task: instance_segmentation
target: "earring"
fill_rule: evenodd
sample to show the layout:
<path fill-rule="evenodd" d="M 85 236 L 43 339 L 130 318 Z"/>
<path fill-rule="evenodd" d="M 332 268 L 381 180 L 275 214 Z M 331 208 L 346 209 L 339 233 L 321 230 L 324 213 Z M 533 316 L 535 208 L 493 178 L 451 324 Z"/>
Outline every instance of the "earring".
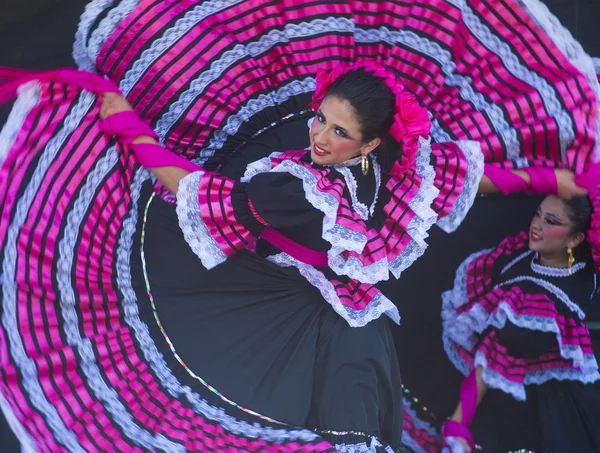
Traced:
<path fill-rule="evenodd" d="M 363 153 L 361 160 L 361 166 L 362 172 L 364 176 L 367 176 L 369 172 L 369 164 L 368 155 L 364 154 Z"/>
<path fill-rule="evenodd" d="M 568 248 L 568 250 L 567 250 L 569 255 L 568 260 L 568 270 L 569 274 L 572 274 L 572 267 L 575 261 L 575 259 L 572 252 L 572 248 Z"/>

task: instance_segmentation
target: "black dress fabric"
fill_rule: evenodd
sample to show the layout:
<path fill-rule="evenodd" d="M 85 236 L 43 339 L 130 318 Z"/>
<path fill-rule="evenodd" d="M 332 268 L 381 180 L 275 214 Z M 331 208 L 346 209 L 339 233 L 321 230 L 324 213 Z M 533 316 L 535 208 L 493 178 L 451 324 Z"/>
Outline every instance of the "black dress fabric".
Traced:
<path fill-rule="evenodd" d="M 147 189 L 143 198 L 150 201 L 144 226 L 143 254 L 149 288 L 163 332 L 155 332 L 166 340 L 162 343 L 164 356 L 173 358 L 169 366 L 181 369 L 187 376 L 178 376 L 193 387 L 198 384 L 197 375 L 237 404 L 287 424 L 332 432 L 353 432 L 379 438 L 399 449 L 402 427 L 402 391 L 398 361 L 388 318 L 383 316 L 359 328 L 351 327 L 294 267 L 282 267 L 263 258 L 275 252 L 271 245 L 261 240 L 256 243 L 256 253 L 245 251 L 238 252 L 213 269 L 207 271 L 186 242 L 179 226 L 175 206 L 155 196 Z M 301 180 L 288 174 L 269 173 L 257 175 L 248 186 L 240 184 L 263 218 L 274 228 L 306 247 L 319 251 L 326 251 L 329 245 L 321 238 L 322 214 L 306 202 Z M 254 156 L 278 143 L 280 135 L 298 126 L 290 124 L 276 129 L 248 145 L 243 154 Z M 364 184 L 358 195 L 361 201 L 370 203 L 374 195 L 374 184 Z M 239 215 L 249 228 L 260 229 L 260 224 L 245 214 L 240 202 Z M 177 364 L 171 348 L 177 353 L 185 365 Z M 149 317 L 155 314 L 150 306 L 145 312 Z"/>

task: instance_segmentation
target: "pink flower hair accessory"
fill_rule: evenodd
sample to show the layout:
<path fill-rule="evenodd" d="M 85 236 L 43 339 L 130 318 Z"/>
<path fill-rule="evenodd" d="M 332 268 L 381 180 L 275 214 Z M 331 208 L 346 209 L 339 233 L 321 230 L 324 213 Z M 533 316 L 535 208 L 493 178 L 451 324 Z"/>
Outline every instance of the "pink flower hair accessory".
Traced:
<path fill-rule="evenodd" d="M 329 71 L 320 69 L 316 76 L 316 86 L 310 107 L 317 111 L 320 104 L 333 84 L 342 74 L 362 68 L 377 77 L 384 79 L 384 83 L 389 87 L 395 97 L 395 108 L 394 121 L 389 131 L 393 138 L 403 144 L 403 151 L 402 166 L 410 165 L 414 162 L 419 146 L 419 137 L 428 138 L 431 127 L 427 109 L 420 105 L 415 95 L 405 90 L 404 84 L 382 66 L 367 61 L 367 63 L 358 63 L 345 67 L 337 67 Z"/>

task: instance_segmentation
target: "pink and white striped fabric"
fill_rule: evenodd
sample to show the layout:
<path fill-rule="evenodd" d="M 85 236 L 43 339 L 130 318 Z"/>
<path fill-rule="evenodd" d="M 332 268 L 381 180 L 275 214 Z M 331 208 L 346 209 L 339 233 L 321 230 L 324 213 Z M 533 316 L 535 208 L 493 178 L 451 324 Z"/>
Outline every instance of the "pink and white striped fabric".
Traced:
<path fill-rule="evenodd" d="M 82 17 L 74 52 L 79 68 L 103 73 L 127 96 L 138 113 L 152 125 L 167 148 L 211 170 L 218 170 L 238 147 L 259 130 L 308 106 L 317 70 L 367 58 L 389 66 L 426 107 L 432 117 L 432 157 L 447 162 L 458 186 L 466 169 L 457 163 L 458 149 L 500 164 L 566 166 L 581 173 L 597 156 L 597 81 L 590 76 L 586 56 L 565 55 L 564 48 L 579 49 L 568 35 L 546 25 L 549 13 L 535 0 L 360 1 L 224 0 L 120 1 L 93 0 Z M 351 445 L 345 433 L 318 433 L 277 423 L 226 400 L 209 385 L 191 388 L 183 380 L 181 366 L 158 352 L 156 325 L 141 318 L 138 303 L 146 291 L 132 286 L 132 270 L 137 261 L 142 210 L 139 193 L 151 177 L 128 153 L 100 131 L 97 96 L 55 77 L 23 84 L 11 115 L 0 136 L 0 386 L 2 411 L 19 430 L 22 445 L 32 451 L 50 452 L 221 451 L 373 451 L 375 443 L 362 437 Z M 467 212 L 475 193 L 457 192 L 447 185 L 432 209 L 447 219 L 444 229 L 454 229 Z M 431 179 L 445 180 L 441 173 L 433 172 Z M 404 235 L 390 229 L 387 236 Z"/>

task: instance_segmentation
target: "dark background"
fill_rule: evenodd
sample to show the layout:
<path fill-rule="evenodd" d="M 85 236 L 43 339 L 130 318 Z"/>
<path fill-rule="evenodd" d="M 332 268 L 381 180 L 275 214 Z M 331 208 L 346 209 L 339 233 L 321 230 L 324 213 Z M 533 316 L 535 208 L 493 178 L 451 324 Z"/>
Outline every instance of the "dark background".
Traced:
<path fill-rule="evenodd" d="M 421 403 L 442 416 L 447 415 L 453 406 L 461 377 L 446 358 L 441 342 L 440 293 L 451 287 L 456 267 L 469 254 L 482 248 L 492 246 L 508 235 L 525 229 L 540 199 L 520 197 L 503 198 L 491 197 L 478 199 L 463 225 L 450 236 L 434 228 L 429 239 L 430 247 L 424 256 L 404 274 L 400 282 L 387 282 L 383 288 L 400 308 L 403 327 L 396 329 L 396 346 L 400 357 L 404 383 L 413 395 L 418 395 Z M 33 69 L 48 69 L 63 66 L 74 66 L 71 53 L 79 18 L 88 2 L 81 0 L 0 0 L 0 65 Z M 600 56 L 600 0 L 545 0 L 550 9 L 582 44 L 591 56 Z M 19 452 L 19 446 L 0 414 L 0 453 Z M 11 105 L 0 106 L 0 124 L 4 124 Z"/>

